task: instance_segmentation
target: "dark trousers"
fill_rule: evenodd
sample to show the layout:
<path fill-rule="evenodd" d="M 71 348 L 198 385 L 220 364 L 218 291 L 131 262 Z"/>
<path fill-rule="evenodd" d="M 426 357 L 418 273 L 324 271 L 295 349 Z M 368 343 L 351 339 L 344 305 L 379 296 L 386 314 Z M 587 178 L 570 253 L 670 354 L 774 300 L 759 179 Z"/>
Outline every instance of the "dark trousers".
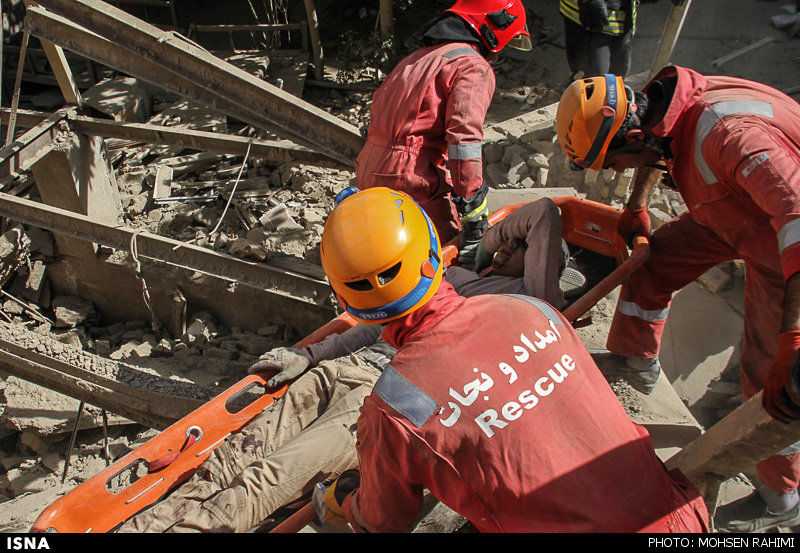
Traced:
<path fill-rule="evenodd" d="M 632 31 L 616 36 L 591 31 L 564 16 L 565 30 L 565 39 L 567 58 L 573 79 L 583 77 L 591 77 L 609 73 L 625 77 L 630 69 L 632 56 Z"/>

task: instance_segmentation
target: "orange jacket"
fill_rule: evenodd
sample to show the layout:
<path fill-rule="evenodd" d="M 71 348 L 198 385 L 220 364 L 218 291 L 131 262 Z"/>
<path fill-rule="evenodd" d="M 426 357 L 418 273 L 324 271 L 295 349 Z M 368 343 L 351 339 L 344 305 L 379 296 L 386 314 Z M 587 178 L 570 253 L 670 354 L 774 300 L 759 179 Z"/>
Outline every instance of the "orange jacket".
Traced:
<path fill-rule="evenodd" d="M 707 513 L 698 493 L 679 475 L 668 473 L 656 456 L 647 431 L 631 421 L 571 326 L 549 304 L 524 296 L 487 295 L 464 299 L 444 281 L 432 300 L 407 317 L 388 323 L 382 337 L 399 350 L 364 402 L 358 423 L 357 446 L 360 462 L 361 486 L 343 501 L 344 514 L 354 528 L 374 532 L 401 532 L 410 529 L 421 511 L 424 487 L 483 532 L 570 532 L 699 531 L 705 529 Z"/>

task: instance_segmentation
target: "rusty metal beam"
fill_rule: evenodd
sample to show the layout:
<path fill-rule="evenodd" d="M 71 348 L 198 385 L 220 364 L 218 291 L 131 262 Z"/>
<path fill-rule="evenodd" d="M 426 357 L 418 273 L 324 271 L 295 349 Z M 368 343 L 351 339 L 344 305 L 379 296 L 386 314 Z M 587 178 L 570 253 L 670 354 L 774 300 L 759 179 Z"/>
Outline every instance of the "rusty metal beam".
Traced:
<path fill-rule="evenodd" d="M 257 140 L 235 135 L 148 124 L 142 124 L 93 118 L 70 113 L 65 117 L 70 127 L 75 133 L 112 138 L 127 139 L 152 144 L 171 145 L 204 151 L 242 155 L 246 153 L 249 145 L 251 156 L 278 162 L 295 162 L 319 166 L 331 165 L 341 167 L 342 165 L 316 150 L 303 147 L 289 141 Z M 37 125 L 47 118 L 50 114 L 29 110 L 17 110 L 17 125 L 25 128 Z M 0 120 L 6 122 L 11 114 L 9 108 L 0 108 Z"/>
<path fill-rule="evenodd" d="M 41 8 L 29 8 L 26 13 L 25 25 L 35 36 L 56 42 L 68 50 L 106 66 L 120 70 L 127 74 L 160 87 L 183 97 L 188 98 L 225 113 L 233 118 L 276 133 L 281 132 L 267 120 L 258 118 L 246 112 L 223 96 L 196 85 L 179 74 L 168 71 L 154 64 L 148 60 L 107 40 L 64 18 L 51 13 Z M 292 140 L 312 150 L 319 150 L 316 146 L 301 137 L 296 137 Z"/>
<path fill-rule="evenodd" d="M 363 138 L 355 127 L 218 58 L 179 35 L 165 32 L 99 0 L 43 0 L 40 4 L 132 53 L 173 74 L 180 75 L 195 85 L 212 93 L 254 118 L 268 121 L 290 135 L 304 138 L 329 155 L 345 163 L 352 165 L 363 144 Z M 42 18 L 46 16 L 40 8 L 31 8 L 26 18 L 26 28 L 30 33 L 70 49 L 68 36 L 46 36 L 38 25 L 28 24 L 27 19 L 36 12 Z M 126 68 L 117 66 L 120 71 L 127 72 Z"/>
<path fill-rule="evenodd" d="M 5 174 L 27 171 L 52 149 L 54 140 L 59 131 L 59 126 L 66 120 L 66 110 L 59 110 L 38 122 L 24 134 L 0 150 L 0 173 Z"/>
<path fill-rule="evenodd" d="M 330 289 L 326 281 L 275 267 L 265 263 L 257 263 L 218 253 L 208 249 L 127 227 L 104 224 L 79 214 L 6 194 L 0 192 L 0 216 L 29 224 L 60 234 L 104 245 L 121 251 L 130 251 L 134 240 L 138 256 L 185 270 L 211 276 L 250 287 L 312 306 L 333 309 L 330 300 Z"/>

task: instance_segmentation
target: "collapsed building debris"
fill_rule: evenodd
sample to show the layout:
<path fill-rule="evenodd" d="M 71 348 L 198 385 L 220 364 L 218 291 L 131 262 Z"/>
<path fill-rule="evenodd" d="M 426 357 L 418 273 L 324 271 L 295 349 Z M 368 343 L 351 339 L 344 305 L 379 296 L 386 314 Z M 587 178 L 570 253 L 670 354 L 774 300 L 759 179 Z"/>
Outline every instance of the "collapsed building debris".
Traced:
<path fill-rule="evenodd" d="M 2 369 L 153 428 L 161 428 L 210 394 L 242 377 L 249 363 L 271 347 L 289 344 L 325 323 L 336 311 L 318 261 L 318 239 L 336 193 L 350 183 L 353 162 L 363 140 L 359 132 L 370 94 L 356 95 L 349 122 L 307 103 L 265 80 L 263 63 L 257 76 L 218 58 L 173 33 L 166 33 L 95 0 L 43 1 L 28 7 L 27 31 L 47 43 L 57 44 L 127 75 L 101 82 L 106 91 L 125 89 L 125 107 L 108 107 L 112 94 L 84 92 L 78 105 L 91 106 L 110 120 L 73 108 L 47 113 L 21 109 L 2 110 L 2 123 L 29 129 L 0 152 L 7 185 L 0 194 L 0 216 L 24 224 L 13 243 L 40 228 L 54 233 L 54 253 L 25 263 L 24 247 L 1 257 L 8 260 L 7 280 L 25 293 L 4 296 L 3 316 L 35 330 L 20 332 L 11 325 L 0 325 L 3 342 Z M 495 205 L 550 195 L 577 195 L 621 207 L 629 191 L 632 173 L 570 172 L 554 138 L 555 91 L 520 90 L 520 106 L 534 111 L 487 127 L 483 153 Z M 715 432 L 707 432 L 669 463 L 687 469 L 713 503 L 720 482 L 735 475 L 765 452 L 795 441 L 797 430 L 763 418 L 752 400 Z M 33 489 L 53 495 L 52 474 L 65 470 L 63 449 L 57 454 L 32 431 L 24 439 L 41 458 L 2 458 L 12 495 L 21 496 Z M 660 187 L 648 207 L 655 227 L 686 210 L 676 192 Z M 709 292 L 721 292 L 738 275 L 719 266 L 700 279 Z M 671 49 L 691 1 L 669 12 L 674 31 L 661 41 Z M 154 104 L 138 86 L 137 80 L 159 85 L 173 94 Z M 197 384 L 181 361 L 202 366 L 208 386 Z M 165 413 L 154 406 L 163 390 L 186 402 L 161 401 L 174 408 Z M 21 473 L 34 466 L 42 470 L 36 484 L 27 488 Z M 729 400 L 736 392 L 718 383 L 727 404 L 716 406 L 726 414 L 737 406 Z M 103 467 L 102 453 L 93 449 L 87 473 Z M 136 446 L 127 439 L 116 448 L 116 458 Z M 67 361 L 40 355 L 39 349 L 71 356 Z M 185 367 L 163 377 L 156 376 L 166 365 Z M 316 79 L 322 79 L 322 64 L 314 63 Z M 87 305 L 71 300 L 77 296 L 92 299 Z M 107 325 L 92 320 L 101 311 Z M 242 329 L 258 321 L 258 332 Z"/>

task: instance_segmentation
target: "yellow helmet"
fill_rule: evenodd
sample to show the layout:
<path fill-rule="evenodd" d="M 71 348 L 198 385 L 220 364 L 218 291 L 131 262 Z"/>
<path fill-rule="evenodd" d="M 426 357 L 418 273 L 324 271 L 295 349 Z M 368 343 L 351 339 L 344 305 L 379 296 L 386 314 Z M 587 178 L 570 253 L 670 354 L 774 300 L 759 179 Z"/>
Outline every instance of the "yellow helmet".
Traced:
<path fill-rule="evenodd" d="M 364 323 L 384 323 L 404 316 L 419 308 L 431 298 L 440 284 L 444 268 L 438 236 L 430 219 L 411 197 L 402 192 L 380 187 L 375 187 L 360 191 L 351 187 L 337 197 L 337 205 L 328 217 L 322 237 L 320 253 L 323 268 L 340 304 L 355 319 Z"/>
<path fill-rule="evenodd" d="M 598 170 L 602 169 L 609 145 L 626 118 L 632 98 L 628 98 L 622 77 L 608 74 L 602 76 L 578 80 L 572 83 L 564 92 L 558 106 L 556 118 L 556 127 L 559 143 L 574 166 Z"/>

